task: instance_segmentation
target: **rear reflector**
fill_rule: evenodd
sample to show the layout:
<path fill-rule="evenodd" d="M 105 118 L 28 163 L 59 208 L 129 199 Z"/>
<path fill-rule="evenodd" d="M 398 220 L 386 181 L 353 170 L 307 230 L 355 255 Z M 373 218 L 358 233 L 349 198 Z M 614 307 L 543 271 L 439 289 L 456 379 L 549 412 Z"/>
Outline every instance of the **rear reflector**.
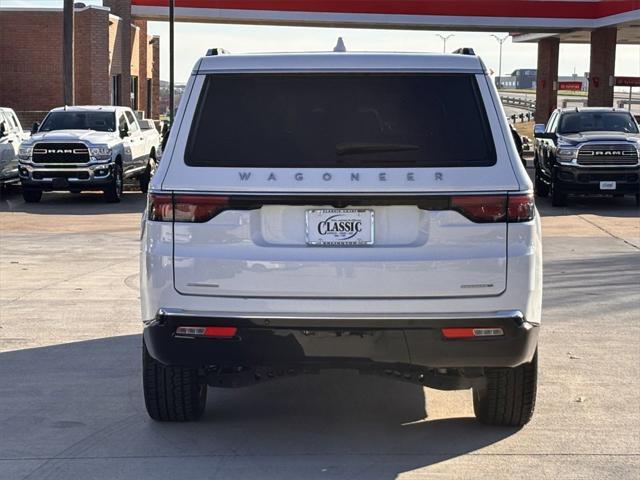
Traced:
<path fill-rule="evenodd" d="M 187 336 L 212 337 L 213 338 L 227 338 L 234 337 L 237 332 L 237 327 L 221 326 L 193 327 L 189 326 L 181 326 L 176 329 L 176 335 Z"/>
<path fill-rule="evenodd" d="M 503 329 L 499 328 L 442 328 L 442 333 L 445 338 L 466 338 L 485 337 L 500 336 L 504 335 Z"/>

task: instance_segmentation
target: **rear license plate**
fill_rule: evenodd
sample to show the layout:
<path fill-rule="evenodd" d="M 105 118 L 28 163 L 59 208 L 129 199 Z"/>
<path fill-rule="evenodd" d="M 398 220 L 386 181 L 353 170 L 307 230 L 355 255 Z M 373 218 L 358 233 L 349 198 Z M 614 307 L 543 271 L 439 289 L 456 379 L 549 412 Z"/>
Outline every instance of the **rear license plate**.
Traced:
<path fill-rule="evenodd" d="M 317 246 L 365 246 L 374 244 L 374 211 L 361 209 L 317 209 L 306 211 L 306 244 Z"/>
<path fill-rule="evenodd" d="M 615 190 L 616 188 L 616 182 L 614 181 L 600 181 L 600 190 Z"/>

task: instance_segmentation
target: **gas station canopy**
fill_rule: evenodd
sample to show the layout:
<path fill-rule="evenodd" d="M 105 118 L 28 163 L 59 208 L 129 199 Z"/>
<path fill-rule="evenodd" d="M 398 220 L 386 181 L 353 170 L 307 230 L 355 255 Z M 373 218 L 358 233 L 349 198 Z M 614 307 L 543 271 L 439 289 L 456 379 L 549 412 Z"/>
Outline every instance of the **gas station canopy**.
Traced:
<path fill-rule="evenodd" d="M 175 0 L 175 21 L 226 23 L 377 28 L 520 32 L 527 34 L 548 34 L 563 35 L 562 41 L 588 41 L 588 32 L 594 29 L 611 26 L 622 27 L 623 31 L 619 36 L 619 42 L 638 43 L 637 27 L 640 23 L 640 0 L 610 0 L 604 1 L 582 0 L 328 0 Z M 132 17 L 150 20 L 167 20 L 169 0 L 132 0 Z M 537 41 L 541 36 L 527 35 L 520 41 Z"/>

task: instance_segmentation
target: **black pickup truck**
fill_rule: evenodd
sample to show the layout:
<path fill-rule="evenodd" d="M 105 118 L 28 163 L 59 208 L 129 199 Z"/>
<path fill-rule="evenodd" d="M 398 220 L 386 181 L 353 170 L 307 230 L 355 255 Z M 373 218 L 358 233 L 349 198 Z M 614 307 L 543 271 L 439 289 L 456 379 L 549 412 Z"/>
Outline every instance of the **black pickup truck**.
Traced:
<path fill-rule="evenodd" d="M 537 195 L 543 197 L 551 195 L 553 206 L 565 206 L 569 194 L 587 195 L 592 194 L 621 196 L 634 195 L 636 204 L 640 206 L 640 136 L 638 124 L 633 116 L 626 110 L 610 108 L 588 107 L 587 108 L 555 109 L 546 125 L 540 124 L 535 125 L 534 133 L 536 138 L 534 147 L 535 189 Z"/>

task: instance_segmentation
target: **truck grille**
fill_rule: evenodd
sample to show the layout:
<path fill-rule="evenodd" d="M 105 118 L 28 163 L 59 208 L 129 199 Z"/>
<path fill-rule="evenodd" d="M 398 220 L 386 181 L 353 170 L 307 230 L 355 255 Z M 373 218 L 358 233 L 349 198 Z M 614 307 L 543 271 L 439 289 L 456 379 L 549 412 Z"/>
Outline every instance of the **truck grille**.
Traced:
<path fill-rule="evenodd" d="M 634 145 L 628 144 L 588 144 L 580 147 L 578 154 L 577 163 L 583 165 L 636 165 L 638 162 L 638 153 Z"/>
<path fill-rule="evenodd" d="M 39 143 L 34 146 L 33 153 L 33 163 L 69 163 L 76 164 L 89 162 L 89 152 L 87 146 L 81 143 Z"/>

